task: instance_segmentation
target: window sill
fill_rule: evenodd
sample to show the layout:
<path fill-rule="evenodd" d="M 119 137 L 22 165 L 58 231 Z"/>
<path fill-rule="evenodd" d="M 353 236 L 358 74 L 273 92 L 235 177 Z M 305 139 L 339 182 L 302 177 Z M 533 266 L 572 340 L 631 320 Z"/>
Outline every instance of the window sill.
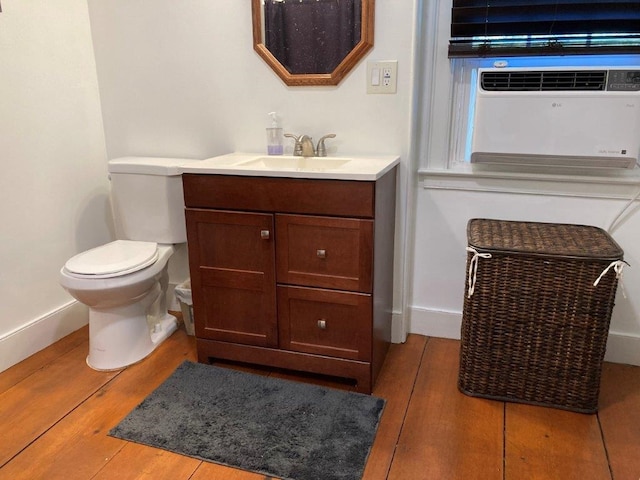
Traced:
<path fill-rule="evenodd" d="M 471 191 L 521 194 L 622 199 L 627 199 L 635 195 L 640 184 L 640 169 L 626 170 L 605 171 L 580 172 L 568 170 L 535 170 L 498 168 L 485 166 L 462 165 L 453 169 L 435 169 L 423 168 L 418 170 L 418 179 L 422 188 L 429 189 Z"/>

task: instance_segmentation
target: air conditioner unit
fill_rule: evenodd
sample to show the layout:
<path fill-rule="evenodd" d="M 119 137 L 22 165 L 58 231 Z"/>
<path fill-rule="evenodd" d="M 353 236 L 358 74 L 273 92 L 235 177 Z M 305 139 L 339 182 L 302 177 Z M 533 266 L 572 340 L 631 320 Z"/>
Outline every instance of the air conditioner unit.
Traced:
<path fill-rule="evenodd" d="M 577 167 L 632 168 L 636 165 L 640 151 L 640 69 L 610 68 L 507 68 L 479 69 L 472 120 L 471 163 L 481 163 Z"/>

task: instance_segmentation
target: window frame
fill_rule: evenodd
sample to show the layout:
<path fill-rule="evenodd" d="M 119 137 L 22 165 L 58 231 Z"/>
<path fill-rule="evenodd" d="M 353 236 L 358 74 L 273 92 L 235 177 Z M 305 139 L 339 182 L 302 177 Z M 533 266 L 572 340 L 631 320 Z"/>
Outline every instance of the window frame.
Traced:
<path fill-rule="evenodd" d="M 492 191 L 510 191 L 520 180 L 531 185 L 531 181 L 545 183 L 544 191 L 548 193 L 561 194 L 574 191 L 575 187 L 567 187 L 568 182 L 584 185 L 578 194 L 588 196 L 600 196 L 599 188 L 593 188 L 593 184 L 603 185 L 603 196 L 618 198 L 616 185 L 632 186 L 640 184 L 640 169 L 615 172 L 593 172 L 581 173 L 561 171 L 555 168 L 530 170 L 523 168 L 510 169 L 503 167 L 477 166 L 461 161 L 460 153 L 463 149 L 459 133 L 467 129 L 461 124 L 466 123 L 471 86 L 465 79 L 460 70 L 475 64 L 479 66 L 490 66 L 496 60 L 507 60 L 511 66 L 523 66 L 523 59 L 509 58 L 470 59 L 464 58 L 450 59 L 448 55 L 451 15 L 451 0 L 425 0 L 419 21 L 418 52 L 419 57 L 416 81 L 418 137 L 416 143 L 418 179 L 425 187 L 467 189 L 475 190 L 488 188 Z M 580 56 L 545 57 L 544 61 L 549 65 L 569 67 L 585 63 L 587 57 Z M 627 55 L 609 59 L 608 66 L 623 65 L 640 66 L 640 55 Z M 484 186 L 478 185 L 479 179 L 483 179 Z"/>

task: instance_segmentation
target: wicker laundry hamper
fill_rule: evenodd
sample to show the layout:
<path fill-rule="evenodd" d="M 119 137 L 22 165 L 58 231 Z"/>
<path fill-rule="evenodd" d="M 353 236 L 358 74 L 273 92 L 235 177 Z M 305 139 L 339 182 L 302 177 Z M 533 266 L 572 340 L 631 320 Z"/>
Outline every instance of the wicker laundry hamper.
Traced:
<path fill-rule="evenodd" d="M 623 251 L 605 231 L 593 226 L 477 219 L 468 222 L 467 288 L 464 301 L 458 388 L 467 395 L 553 407 L 584 413 L 597 412 L 602 365 L 618 279 L 622 269 Z"/>

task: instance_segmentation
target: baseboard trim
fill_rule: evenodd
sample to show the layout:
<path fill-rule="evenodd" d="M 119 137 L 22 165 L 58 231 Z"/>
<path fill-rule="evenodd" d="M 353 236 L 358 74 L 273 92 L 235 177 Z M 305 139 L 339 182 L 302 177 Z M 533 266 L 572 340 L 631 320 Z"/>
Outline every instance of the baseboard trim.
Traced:
<path fill-rule="evenodd" d="M 640 337 L 628 335 L 613 331 L 610 331 L 608 337 L 607 348 L 605 356 L 605 360 L 611 362 L 640 366 Z"/>
<path fill-rule="evenodd" d="M 461 312 L 455 312 L 435 310 L 418 307 L 410 307 L 410 320 L 408 328 L 409 333 L 413 333 L 428 336 L 443 338 L 460 339 L 461 316 Z"/>
<path fill-rule="evenodd" d="M 402 343 L 406 342 L 406 330 L 404 324 L 404 317 L 402 312 L 393 311 L 392 318 L 391 341 L 393 343 Z"/>
<path fill-rule="evenodd" d="M 57 309 L 26 324 L 0 337 L 0 349 L 3 353 L 0 359 L 0 372 L 18 363 L 28 357 L 54 343 L 60 339 L 84 326 L 88 323 L 88 307 L 76 301 L 72 301 Z"/>
<path fill-rule="evenodd" d="M 408 332 L 428 336 L 443 338 L 460 339 L 460 333 L 462 313 L 456 312 L 427 309 L 420 307 L 410 307 L 410 321 Z M 605 360 L 610 362 L 640 366 L 640 337 L 629 335 L 614 331 L 610 331 L 608 339 Z"/>

